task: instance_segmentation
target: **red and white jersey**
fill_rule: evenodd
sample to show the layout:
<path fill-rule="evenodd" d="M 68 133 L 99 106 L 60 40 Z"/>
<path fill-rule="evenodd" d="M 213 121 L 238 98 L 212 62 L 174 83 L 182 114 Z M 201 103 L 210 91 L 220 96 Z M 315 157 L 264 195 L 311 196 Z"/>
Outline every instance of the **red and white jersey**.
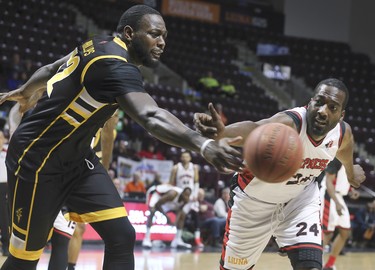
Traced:
<path fill-rule="evenodd" d="M 334 181 L 335 191 L 339 193 L 343 196 L 347 195 L 350 189 L 350 185 L 347 176 L 346 171 L 344 166 L 341 166 L 341 167 L 337 173 L 336 177 Z M 326 188 L 326 177 L 325 175 L 321 183 L 322 188 Z"/>
<path fill-rule="evenodd" d="M 1 150 L 0 155 L 0 183 L 4 183 L 7 182 L 7 172 L 5 162 L 7 151 L 8 144 L 4 144 Z"/>
<path fill-rule="evenodd" d="M 169 208 L 176 208 L 176 209 L 184 205 L 185 204 L 184 202 L 180 202 L 178 201 L 181 193 L 184 190 L 178 187 L 167 184 L 162 184 L 160 185 L 154 186 L 148 189 L 146 195 L 146 203 L 151 207 L 152 207 L 158 202 L 160 198 L 168 192 L 172 190 L 176 191 L 178 194 L 172 201 L 165 203 L 169 205 Z"/>
<path fill-rule="evenodd" d="M 194 174 L 195 176 L 194 168 L 194 164 L 190 162 L 189 163 L 186 169 L 184 167 L 180 161 L 177 165 L 176 180 L 176 186 L 183 189 L 187 187 L 191 188 L 192 192 L 194 189 Z"/>
<path fill-rule="evenodd" d="M 299 135 L 304 148 L 303 161 L 300 168 L 293 177 L 281 183 L 267 183 L 255 177 L 250 173 L 240 174 L 238 177 L 238 183 L 241 189 L 249 196 L 265 202 L 274 203 L 285 203 L 296 197 L 309 185 L 314 182 L 316 177 L 322 172 L 330 161 L 333 160 L 340 145 L 343 135 L 342 125 L 340 123 L 328 133 L 324 139 L 319 142 L 315 142 L 307 133 L 307 121 L 306 119 L 307 107 L 298 107 L 284 112 L 292 117 L 299 129 Z"/>

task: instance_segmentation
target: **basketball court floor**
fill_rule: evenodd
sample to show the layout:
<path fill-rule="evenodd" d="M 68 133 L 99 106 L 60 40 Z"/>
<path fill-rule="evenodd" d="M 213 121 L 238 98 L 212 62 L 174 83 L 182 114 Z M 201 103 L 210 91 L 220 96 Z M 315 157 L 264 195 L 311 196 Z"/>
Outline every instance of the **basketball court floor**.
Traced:
<path fill-rule="evenodd" d="M 167 248 L 154 248 L 151 250 L 144 250 L 137 246 L 135 253 L 135 270 L 218 270 L 218 263 L 220 256 L 220 252 L 192 250 L 194 251 L 174 250 Z M 375 252 L 348 252 L 343 256 L 338 257 L 336 265 L 337 270 L 375 270 Z M 83 249 L 80 254 L 79 260 L 76 269 L 79 270 L 101 270 L 103 255 L 103 245 L 84 245 Z M 276 252 L 265 252 L 256 266 L 254 270 L 288 270 L 292 269 L 287 258 L 279 256 Z M 47 248 L 38 265 L 38 270 L 46 270 L 48 266 L 49 255 L 51 255 Z M 0 266 L 6 258 L 0 257 Z"/>

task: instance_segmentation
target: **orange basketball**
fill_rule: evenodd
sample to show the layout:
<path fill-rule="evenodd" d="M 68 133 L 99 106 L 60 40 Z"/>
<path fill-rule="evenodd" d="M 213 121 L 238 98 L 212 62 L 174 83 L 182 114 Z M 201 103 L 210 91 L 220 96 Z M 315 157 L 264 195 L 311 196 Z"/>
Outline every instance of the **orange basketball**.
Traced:
<path fill-rule="evenodd" d="M 282 182 L 293 176 L 300 167 L 302 162 L 303 154 L 303 146 L 298 133 L 290 127 L 279 123 L 271 123 L 269 124 L 261 125 L 251 132 L 247 138 L 244 145 L 244 158 L 250 171 L 258 178 L 266 182 L 273 183 L 277 183 Z"/>

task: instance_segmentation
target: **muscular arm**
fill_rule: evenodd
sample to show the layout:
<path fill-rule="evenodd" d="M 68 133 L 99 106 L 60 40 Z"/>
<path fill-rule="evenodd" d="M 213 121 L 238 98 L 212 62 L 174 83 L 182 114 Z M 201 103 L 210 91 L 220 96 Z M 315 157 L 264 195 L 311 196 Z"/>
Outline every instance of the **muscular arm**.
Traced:
<path fill-rule="evenodd" d="M 167 111 L 159 107 L 153 99 L 148 94 L 139 92 L 131 92 L 117 99 L 121 107 L 125 111 L 139 124 L 143 127 L 155 137 L 168 144 L 181 147 L 192 151 L 199 152 L 200 147 L 206 139 L 187 127 L 176 117 Z"/>
<path fill-rule="evenodd" d="M 342 163 L 346 170 L 347 175 L 349 183 L 353 186 L 357 188 L 359 187 L 361 183 L 366 179 L 364 175 L 363 170 L 359 165 L 353 165 L 353 158 L 354 140 L 351 128 L 349 124 L 345 123 L 346 131 L 340 147 L 336 154 L 336 158 Z"/>
<path fill-rule="evenodd" d="M 165 143 L 187 149 L 196 152 L 200 152 L 200 148 L 207 139 L 198 133 L 185 126 L 181 121 L 168 111 L 159 107 L 149 94 L 142 92 L 131 92 L 117 98 L 117 101 L 125 112 L 152 135 Z M 226 168 L 238 171 L 241 166 L 241 153 L 227 144 L 232 141 L 225 139 L 218 142 L 210 142 L 205 149 L 204 154 L 205 159 L 216 167 L 220 171 L 225 172 Z"/>
<path fill-rule="evenodd" d="M 293 128 L 296 129 L 294 122 L 291 117 L 286 114 L 282 112 L 280 112 L 269 118 L 260 120 L 256 122 L 248 121 L 239 122 L 226 126 L 222 132 L 218 134 L 218 138 L 225 137 L 233 137 L 240 136 L 245 139 L 253 130 L 259 126 L 270 123 L 279 123 L 284 124 Z M 242 140 L 235 145 L 237 146 L 242 146 L 245 140 Z"/>
<path fill-rule="evenodd" d="M 24 112 L 33 107 L 46 89 L 46 85 L 48 80 L 55 74 L 59 67 L 69 59 L 70 54 L 52 63 L 38 69 L 30 78 L 27 82 L 18 89 L 5 93 L 0 94 L 0 104 L 7 100 L 11 100 L 16 101 L 20 103 L 20 111 Z"/>
<path fill-rule="evenodd" d="M 118 121 L 118 117 L 116 113 L 115 115 L 108 119 L 106 123 L 105 123 L 101 132 L 101 143 L 102 159 L 102 163 L 104 167 L 108 170 L 110 166 L 111 158 L 112 160 L 113 144 L 115 139 L 114 130 Z"/>

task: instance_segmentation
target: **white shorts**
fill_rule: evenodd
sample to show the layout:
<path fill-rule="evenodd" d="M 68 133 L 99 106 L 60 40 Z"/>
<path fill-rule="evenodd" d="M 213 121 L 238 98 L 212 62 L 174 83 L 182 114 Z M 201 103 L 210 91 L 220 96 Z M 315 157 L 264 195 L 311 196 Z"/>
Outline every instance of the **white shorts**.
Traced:
<path fill-rule="evenodd" d="M 336 207 L 336 203 L 329 197 L 328 193 L 325 188 L 321 188 L 321 193 L 322 206 L 321 211 L 323 232 L 333 232 L 337 226 L 338 227 L 349 230 L 351 227 L 350 215 L 349 210 L 342 195 L 340 193 L 336 193 L 336 196 L 339 202 L 343 207 L 342 214 L 341 216 L 337 214 Z"/>
<path fill-rule="evenodd" d="M 178 203 L 174 201 L 169 201 L 171 202 L 167 202 L 161 206 L 163 210 L 165 213 L 173 211 L 174 212 L 179 211 L 181 207 L 182 206 Z M 152 194 L 149 200 L 149 207 L 154 207 L 159 200 L 163 196 L 156 192 Z"/>
<path fill-rule="evenodd" d="M 70 238 L 73 234 L 75 229 L 76 224 L 74 221 L 70 221 L 65 218 L 61 211 L 60 211 L 58 215 L 55 220 L 54 225 L 54 232 L 59 233 L 66 236 Z"/>
<path fill-rule="evenodd" d="M 255 265 L 272 236 L 276 237 L 276 241 L 282 252 L 286 252 L 301 248 L 307 248 L 318 249 L 321 253 L 322 236 L 320 222 L 320 203 L 319 190 L 316 183 L 312 183 L 306 187 L 302 193 L 297 197 L 293 199 L 286 204 L 275 204 L 263 202 L 250 197 L 246 194 L 237 186 L 234 190 L 234 203 L 229 212 L 226 229 L 223 242 L 224 245 L 221 264 L 222 269 L 228 269 L 239 270 L 248 269 Z"/>

